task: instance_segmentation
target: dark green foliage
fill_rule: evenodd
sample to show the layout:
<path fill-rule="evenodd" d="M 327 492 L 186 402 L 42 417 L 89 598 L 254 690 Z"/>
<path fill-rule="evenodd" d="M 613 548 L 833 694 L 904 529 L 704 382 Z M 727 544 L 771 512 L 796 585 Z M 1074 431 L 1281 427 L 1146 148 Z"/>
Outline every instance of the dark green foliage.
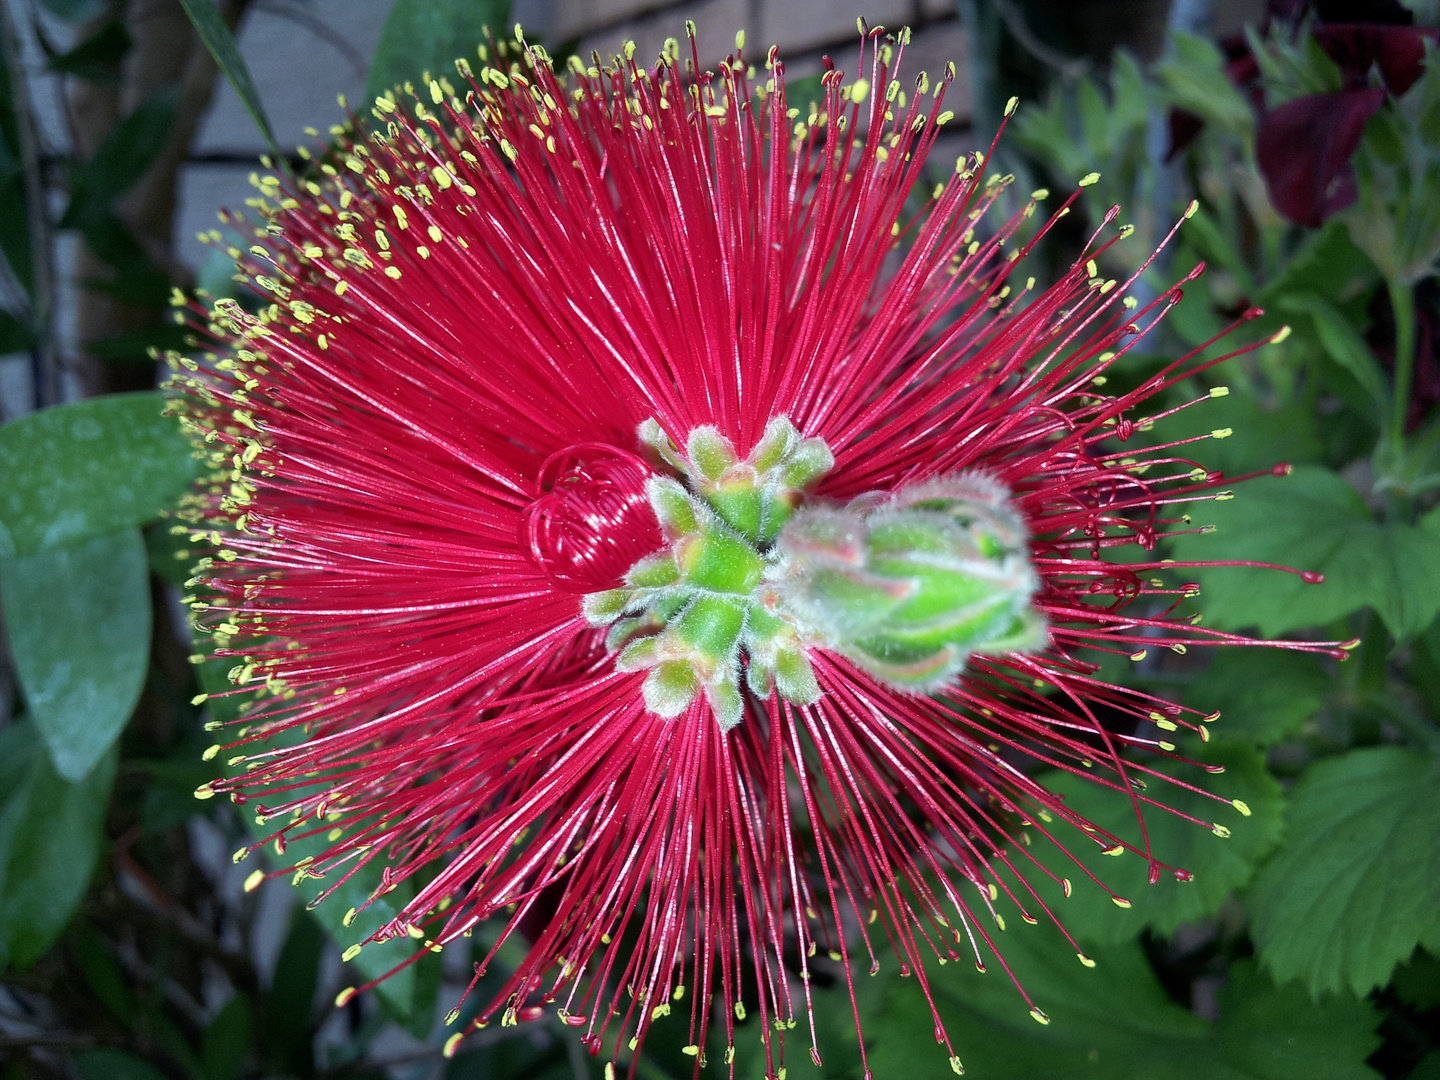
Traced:
<path fill-rule="evenodd" d="M 80 901 L 105 841 L 102 830 L 106 805 L 115 774 L 116 754 L 110 753 L 82 780 L 73 783 L 56 774 L 33 723 L 15 720 L 0 733 L 0 968 L 24 967 L 36 961 L 56 942 Z"/>
<path fill-rule="evenodd" d="M 427 73 L 433 78 L 455 78 L 454 61 L 458 58 L 475 59 L 477 46 L 484 42 L 487 29 L 498 37 L 510 34 L 510 0 L 396 0 L 381 36 L 366 82 L 366 109 L 375 97 L 406 82 L 417 83 Z"/>
<path fill-rule="evenodd" d="M 1260 958 L 1279 979 L 1298 978 L 1315 995 L 1347 988 L 1358 995 L 1387 982 L 1396 964 L 1410 956 L 1416 945 L 1440 953 L 1440 760 L 1435 755 L 1393 747 L 1360 749 L 1313 766 L 1294 790 L 1289 814 L 1287 845 L 1263 868 L 1247 901 Z"/>
<path fill-rule="evenodd" d="M 1289 225 L 1275 213 L 1255 163 L 1256 112 L 1211 42 L 1181 34 L 1153 68 L 1119 55 L 1110 69 L 1059 82 L 1047 105 L 1022 107 L 1002 148 L 1015 172 L 1062 193 L 1093 168 L 1103 172 L 1039 255 L 1064 267 L 1086 225 L 1120 202 L 1137 235 L 1103 256 L 1108 275 L 1131 272 L 1194 197 L 1199 207 L 1141 282 L 1157 296 L 1202 260 L 1209 267 L 1157 330 L 1111 372 L 1110 392 L 1136 387 L 1183 351 L 1202 347 L 1252 304 L 1266 309 L 1206 356 L 1249 342 L 1274 341 L 1171 390 L 1156 410 L 1188 406 L 1135 438 L 1180 441 L 1199 465 L 1236 476 L 1290 462 L 1294 473 L 1235 484 L 1235 499 L 1184 506 L 1194 532 L 1163 544 L 1157 558 L 1268 561 L 1325 574 L 1324 585 L 1252 567 L 1186 571 L 1203 589 L 1189 604 L 1205 628 L 1360 642 L 1348 661 L 1254 647 L 1104 661 L 1103 675 L 1212 714 L 1209 743 L 1179 735 L 1180 754 L 1226 769 L 1220 776 L 1168 761 L 1139 791 L 1201 822 L 1146 807 L 1148 840 L 1158 858 L 1195 874 L 1150 885 L 1142 856 L 1107 856 L 1083 834 L 1059 832 L 1078 865 L 1033 827 L 1007 857 L 1072 879 L 1072 896 L 1036 872 L 1037 891 L 1096 966 L 1087 967 L 1039 909 L 1035 927 L 1001 901 L 1006 930 L 986 926 L 1046 1025 L 982 943 L 986 975 L 969 960 L 929 965 L 930 991 L 967 1075 L 985 1080 L 1371 1080 L 1440 1080 L 1440 483 L 1440 416 L 1421 385 L 1397 387 L 1395 356 L 1407 312 L 1433 335 L 1440 312 L 1433 300 L 1440 77 L 1433 71 L 1375 117 L 1356 158 L 1362 201 L 1316 230 Z M 200 547 L 162 518 L 195 477 L 195 460 L 158 394 L 133 394 L 48 409 L 0 427 L 0 598 L 20 716 L 0 718 L 0 973 L 17 995 L 41 997 L 76 1040 L 43 1049 L 80 1080 L 369 1080 L 410 1073 L 454 1080 L 572 1080 L 605 1075 L 571 1030 L 552 1020 L 480 1032 L 443 1066 L 441 961 L 410 938 L 367 947 L 342 966 L 335 957 L 397 911 L 416 886 L 408 882 L 343 925 L 381 884 L 378 858 L 311 913 L 303 907 L 331 882 L 301 879 L 272 976 L 246 950 L 265 895 L 240 893 L 245 873 L 283 871 L 324 846 L 323 835 L 229 865 L 228 853 L 266 838 L 253 807 L 193 798 L 226 759 L 204 760 L 207 720 L 233 718 L 239 698 L 191 699 L 230 690 L 227 659 L 186 667 L 166 605 L 150 601 L 190 579 Z M 174 284 L 116 212 L 173 136 L 176 98 L 167 90 L 144 101 L 113 128 L 89 162 L 60 161 L 63 218 L 108 270 L 84 284 L 152 316 L 87 346 L 104 363 L 150 364 L 150 349 L 194 347 L 163 314 Z M 817 956 L 811 985 L 818 1068 L 804 1017 L 787 1035 L 788 1078 L 863 1077 L 852 1009 L 860 1015 L 875 1080 L 950 1075 L 923 987 L 881 945 L 877 976 L 857 965 L 854 1006 L 837 963 Z M 370 71 L 367 96 L 430 75 L 456 80 L 452 61 L 511 28 L 506 0 L 398 0 Z M 0 69 L 0 247 L 16 301 L 0 317 L 0 351 L 28 351 L 48 332 L 33 319 L 34 258 L 9 72 Z M 104 83 L 119 77 L 130 42 L 117 6 L 98 0 L 42 0 L 53 16 L 89 23 L 86 37 L 48 62 L 59 76 Z M 1338 84 L 1335 65 L 1305 40 L 1260 42 L 1267 105 Z M 1138 846 L 1143 843 L 1129 797 L 1053 770 L 1038 777 L 1079 812 Z M 260 98 L 213 0 L 181 1 L 272 148 Z M 649 1080 L 683 1080 L 693 1072 L 683 1008 L 651 1029 L 635 1072 Z M 1156 118 L 1177 107 L 1205 121 L 1203 131 L 1162 177 L 1153 145 Z M 737 1025 L 734 1075 L 759 1080 L 767 1071 L 755 1015 Z M 508 941 L 466 1005 L 466 1019 L 500 985 L 524 943 Z M 337 1011 L 335 990 L 369 981 L 419 954 L 420 960 Z M 385 1071 L 396 1024 L 420 1041 Z M 707 1074 L 724 1076 L 724 1034 L 712 1028 Z M 219 876 L 197 869 L 203 844 L 224 845 Z M 492 926 L 477 927 L 469 960 L 479 960 L 496 937 Z M 818 79 L 792 82 L 792 105 L 818 98 Z M 232 271 L 211 265 L 202 279 L 218 295 Z M 3 1080 L 36 1076 L 18 1054 Z M 1132 904 L 1120 910 L 1090 873 Z"/>

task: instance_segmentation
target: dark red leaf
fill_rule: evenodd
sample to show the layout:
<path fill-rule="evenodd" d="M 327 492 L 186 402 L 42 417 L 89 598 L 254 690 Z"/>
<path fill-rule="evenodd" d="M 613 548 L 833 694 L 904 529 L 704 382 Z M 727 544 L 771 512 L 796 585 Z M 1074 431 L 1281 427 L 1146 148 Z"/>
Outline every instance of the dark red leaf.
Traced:
<path fill-rule="evenodd" d="M 1424 31 L 1412 27 L 1356 24 L 1334 24 L 1314 29 L 1315 40 L 1340 69 L 1348 89 L 1366 85 L 1371 68 L 1378 65 L 1383 81 L 1391 93 L 1397 96 L 1403 95 L 1420 77 L 1424 70 Z"/>
<path fill-rule="evenodd" d="M 1386 97 L 1384 89 L 1374 87 L 1301 97 L 1270 112 L 1261 122 L 1256 143 L 1258 162 L 1266 180 L 1272 203 L 1281 214 L 1299 224 L 1316 228 L 1332 214 L 1354 202 L 1356 195 L 1349 162 L 1357 147 L 1367 120 L 1379 109 Z"/>

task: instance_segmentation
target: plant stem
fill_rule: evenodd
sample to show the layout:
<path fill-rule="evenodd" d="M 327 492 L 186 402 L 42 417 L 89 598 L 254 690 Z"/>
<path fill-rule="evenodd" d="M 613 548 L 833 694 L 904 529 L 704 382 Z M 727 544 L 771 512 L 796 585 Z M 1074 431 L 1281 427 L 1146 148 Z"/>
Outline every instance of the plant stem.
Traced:
<path fill-rule="evenodd" d="M 24 67 L 21 45 L 8 4 L 0 4 L 0 32 L 10 79 L 25 195 L 33 290 L 30 315 L 31 326 L 36 336 L 34 402 L 36 408 L 59 404 L 63 394 L 56 340 L 52 324 L 55 295 L 53 254 L 39 144 L 30 99 L 29 77 Z"/>
<path fill-rule="evenodd" d="M 1387 282 L 1395 326 L 1395 355 L 1393 409 L 1388 436 L 1397 459 L 1402 448 L 1415 360 L 1415 318 L 1413 285 L 1391 278 Z"/>

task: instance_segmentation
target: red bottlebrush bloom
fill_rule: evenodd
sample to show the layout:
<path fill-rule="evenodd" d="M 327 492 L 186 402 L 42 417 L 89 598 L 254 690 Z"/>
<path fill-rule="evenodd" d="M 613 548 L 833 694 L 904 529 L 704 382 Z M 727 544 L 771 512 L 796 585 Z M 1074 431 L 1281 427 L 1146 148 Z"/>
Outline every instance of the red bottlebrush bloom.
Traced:
<path fill-rule="evenodd" d="M 1166 731 L 1206 732 L 1206 716 L 1096 677 L 1095 655 L 1243 641 L 1181 618 L 1187 568 L 1153 553 L 1161 536 L 1187 530 L 1186 503 L 1225 495 L 1182 443 L 1132 438 L 1165 420 L 1142 412 L 1145 400 L 1218 361 L 1181 358 L 1132 393 L 1105 395 L 1101 375 L 1179 296 L 1178 287 L 1141 309 L 1095 268 L 1103 237 L 1048 291 L 1025 279 L 1020 229 L 1044 195 L 986 233 L 979 222 L 1004 188 L 971 153 L 915 214 L 913 195 L 941 124 L 949 79 L 896 82 L 904 40 L 863 35 L 858 79 L 828 69 L 817 114 L 790 110 L 774 51 L 759 73 L 737 54 L 707 75 L 672 42 L 653 69 L 626 58 L 557 76 L 542 49 L 510 40 L 458 90 L 442 78 L 415 102 L 377 102 L 382 131 L 344 146 L 312 179 L 263 181 L 265 228 L 244 264 L 273 302 L 256 316 L 218 304 L 208 325 L 225 344 L 208 365 L 179 372 L 181 410 L 215 455 L 217 473 L 184 513 L 222 546 L 200 575 L 207 592 L 196 616 L 249 704 L 220 754 L 248 770 L 204 788 L 247 802 L 282 840 L 327 834 L 329 849 L 297 869 L 334 887 L 367 863 L 387 867 L 376 896 L 407 877 L 424 883 L 374 940 L 415 932 L 443 948 L 497 913 L 531 939 L 526 959 L 466 1028 L 558 1010 L 598 1053 L 606 1036 L 635 1046 L 656 1014 L 685 1007 L 698 1068 L 709 1028 L 757 1009 L 773 1071 L 784 1050 L 772 1032 L 804 1019 L 813 964 L 874 968 L 886 955 L 924 982 L 927 956 L 990 958 L 998 897 L 1042 918 L 1069 888 L 1008 840 L 1024 820 L 1048 838 L 1129 846 L 1159 874 L 1185 872 L 1085 822 L 1018 766 L 1026 760 L 1088 776 L 1143 812 L 1164 807 L 1144 751 L 1175 756 Z M 1141 734 L 1117 734 L 1100 720 L 1120 714 L 1142 722 Z"/>

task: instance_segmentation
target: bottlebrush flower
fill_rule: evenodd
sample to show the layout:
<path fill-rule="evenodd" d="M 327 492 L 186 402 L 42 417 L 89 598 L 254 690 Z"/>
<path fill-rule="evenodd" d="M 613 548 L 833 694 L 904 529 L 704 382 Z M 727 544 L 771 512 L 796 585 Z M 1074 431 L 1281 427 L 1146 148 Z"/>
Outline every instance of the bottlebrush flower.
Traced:
<path fill-rule="evenodd" d="M 655 1016 L 684 1008 L 698 1068 L 714 1022 L 733 1049 L 737 1019 L 757 1011 L 772 1073 L 784 1059 L 781 1032 L 805 1018 L 814 966 L 875 969 L 887 955 L 924 984 L 927 956 L 991 958 L 1001 895 L 1032 920 L 1071 890 L 1010 841 L 1020 830 L 1135 850 L 1156 878 L 1176 868 L 1079 818 L 1020 766 L 1028 762 L 1085 775 L 1141 810 L 1163 809 L 1148 752 L 1176 755 L 1167 733 L 1214 719 L 1096 677 L 1095 655 L 1242 642 L 1181 617 L 1188 566 L 1157 557 L 1160 538 L 1190 529 L 1187 503 L 1224 496 L 1221 478 L 1190 461 L 1193 440 L 1153 441 L 1145 400 L 1220 361 L 1182 357 L 1135 391 L 1106 395 L 1102 375 L 1180 295 L 1178 287 L 1140 309 L 1093 261 L 1128 230 L 1101 238 L 1048 290 L 1023 276 L 1021 230 L 1045 194 L 987 232 L 980 222 L 1008 185 L 972 153 L 916 208 L 952 77 L 896 81 L 904 40 L 864 31 L 856 80 L 828 67 L 813 111 L 792 109 L 774 50 L 758 72 L 737 52 L 708 75 L 672 41 L 655 67 L 572 63 L 563 81 L 539 47 L 506 41 L 478 75 L 460 62 L 464 96 L 441 78 L 414 100 L 379 100 L 380 133 L 345 141 L 310 177 L 261 180 L 264 226 L 242 264 L 272 302 L 255 317 L 225 302 L 206 317 L 221 346 L 203 362 L 175 357 L 181 409 L 216 468 L 183 514 L 219 547 L 202 565 L 196 617 L 248 704 L 219 754 L 245 769 L 201 790 L 248 802 L 281 841 L 328 834 L 324 856 L 287 870 L 337 885 L 369 863 L 386 867 L 377 895 L 410 878 L 416 895 L 373 940 L 412 933 L 444 948 L 496 914 L 531 939 L 525 959 L 467 1027 L 537 1018 L 551 1002 L 593 1050 L 640 1044 Z"/>

